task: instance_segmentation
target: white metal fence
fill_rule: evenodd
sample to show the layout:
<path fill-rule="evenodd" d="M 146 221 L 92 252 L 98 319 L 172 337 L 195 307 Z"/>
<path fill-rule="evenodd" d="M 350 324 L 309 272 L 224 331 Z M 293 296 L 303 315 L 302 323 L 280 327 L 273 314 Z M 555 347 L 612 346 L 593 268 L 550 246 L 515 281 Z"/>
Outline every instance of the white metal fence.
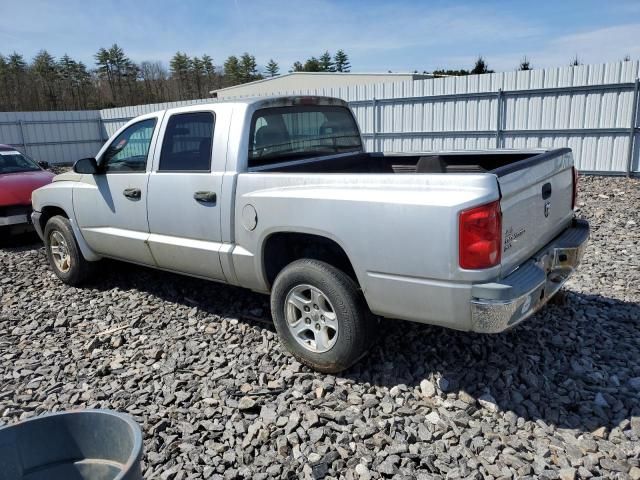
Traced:
<path fill-rule="evenodd" d="M 51 163 L 63 163 L 94 155 L 108 137 L 105 133 L 99 111 L 56 111 L 52 112 L 0 112 L 0 144 L 9 144 L 18 147 L 37 160 L 45 160 Z"/>
<path fill-rule="evenodd" d="M 335 96 L 349 101 L 357 117 L 369 150 L 396 151 L 469 150 L 492 148 L 552 148 L 568 146 L 573 149 L 578 167 L 581 171 L 607 173 L 640 172 L 640 130 L 637 123 L 639 65 L 637 61 L 479 75 L 384 83 L 373 85 L 269 92 L 269 94 L 302 94 Z M 53 112 L 68 114 L 86 113 L 91 118 L 84 122 L 67 122 L 67 129 L 85 132 L 77 135 L 82 143 L 73 144 L 68 131 L 58 144 L 52 139 L 51 147 L 69 148 L 69 154 L 43 158 L 54 161 L 72 161 L 79 157 L 69 145 L 82 145 L 97 152 L 99 135 L 97 126 L 101 123 L 100 134 L 103 138 L 110 135 L 129 119 L 141 114 L 175 106 L 209 102 L 211 98 L 193 101 L 127 107 L 91 112 Z M 48 142 L 40 138 L 35 124 L 21 142 L 19 137 L 4 138 L 2 129 L 9 120 L 0 112 L 0 142 L 27 146 L 28 153 L 36 156 L 37 143 Z M 26 126 L 24 114 L 10 114 L 23 121 L 22 128 Z M 42 128 L 43 134 L 53 129 L 52 124 Z"/>

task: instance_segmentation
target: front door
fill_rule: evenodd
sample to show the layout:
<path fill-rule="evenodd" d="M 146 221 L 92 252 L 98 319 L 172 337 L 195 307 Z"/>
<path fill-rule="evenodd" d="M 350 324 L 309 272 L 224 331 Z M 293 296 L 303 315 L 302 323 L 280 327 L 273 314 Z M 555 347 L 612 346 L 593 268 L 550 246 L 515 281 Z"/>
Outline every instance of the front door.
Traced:
<path fill-rule="evenodd" d="M 226 151 L 225 131 L 215 131 L 216 118 L 212 109 L 201 111 L 194 111 L 167 113 L 161 132 L 163 140 L 160 152 L 155 155 L 154 165 L 149 178 L 148 203 L 148 215 L 150 234 L 148 243 L 157 265 L 162 268 L 214 280 L 225 281 L 220 260 L 221 236 L 221 189 L 224 171 L 213 171 L 212 162 L 213 155 L 224 155 Z"/>
<path fill-rule="evenodd" d="M 98 156 L 99 173 L 94 175 L 83 175 L 81 181 L 73 190 L 74 209 L 78 225 L 87 243 L 93 250 L 102 255 L 148 265 L 154 265 L 153 257 L 146 243 L 149 235 L 147 216 L 147 187 L 149 174 L 147 167 L 161 118 L 161 114 L 153 114 L 134 123 L 121 132 Z"/>

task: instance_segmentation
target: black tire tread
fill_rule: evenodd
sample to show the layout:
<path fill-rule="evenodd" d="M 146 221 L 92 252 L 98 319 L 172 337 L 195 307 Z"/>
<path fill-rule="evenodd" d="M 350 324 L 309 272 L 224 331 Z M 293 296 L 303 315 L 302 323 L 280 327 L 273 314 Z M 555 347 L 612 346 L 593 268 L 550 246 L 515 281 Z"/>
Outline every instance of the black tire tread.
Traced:
<path fill-rule="evenodd" d="M 51 268 L 58 278 L 59 278 L 65 283 L 72 286 L 79 286 L 85 283 L 91 276 L 93 272 L 93 262 L 88 262 L 82 254 L 78 245 L 69 220 L 60 214 L 49 218 L 45 226 L 44 235 L 45 251 Z M 58 231 L 65 237 L 72 260 L 72 265 L 69 272 L 60 272 L 56 267 L 51 254 L 48 243 L 50 234 L 53 229 Z"/>
<path fill-rule="evenodd" d="M 308 258 L 294 261 L 281 271 L 274 282 L 271 298 L 271 307 L 275 325 L 281 340 L 287 349 L 300 362 L 315 370 L 325 373 L 337 373 L 350 367 L 366 354 L 372 342 L 375 324 L 369 316 L 368 309 L 356 282 L 344 272 L 325 262 Z M 297 278 L 299 283 L 320 283 L 324 285 L 315 285 L 329 296 L 336 310 L 346 311 L 348 315 L 342 317 L 340 326 L 338 343 L 330 351 L 320 354 L 306 351 L 290 336 L 284 316 L 284 298 Z M 342 321 L 346 321 L 350 325 L 342 325 Z M 342 341 L 341 348 L 335 348 Z"/>

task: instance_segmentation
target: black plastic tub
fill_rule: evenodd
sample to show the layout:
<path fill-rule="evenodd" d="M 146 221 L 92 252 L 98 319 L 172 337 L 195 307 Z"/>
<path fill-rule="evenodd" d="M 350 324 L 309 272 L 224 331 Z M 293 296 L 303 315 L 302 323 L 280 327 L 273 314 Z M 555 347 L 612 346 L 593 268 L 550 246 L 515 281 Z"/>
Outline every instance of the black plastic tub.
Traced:
<path fill-rule="evenodd" d="M 142 435 L 139 427 L 130 416 L 107 410 L 80 410 L 39 416 L 13 425 L 0 428 L 0 480 L 141 480 Z"/>

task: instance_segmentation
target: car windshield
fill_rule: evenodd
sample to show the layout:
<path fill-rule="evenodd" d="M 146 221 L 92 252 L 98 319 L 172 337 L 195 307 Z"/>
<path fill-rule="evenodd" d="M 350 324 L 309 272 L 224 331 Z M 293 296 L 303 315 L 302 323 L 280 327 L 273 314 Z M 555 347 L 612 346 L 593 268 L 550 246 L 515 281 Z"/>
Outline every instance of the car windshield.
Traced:
<path fill-rule="evenodd" d="M 17 151 L 0 151 L 0 174 L 15 173 L 20 172 L 37 171 L 41 169 L 35 162 Z"/>
<path fill-rule="evenodd" d="M 249 168 L 277 163 L 285 161 L 346 152 L 362 152 L 362 145 L 358 129 L 352 114 L 348 108 L 337 106 L 301 105 L 299 106 L 270 108 L 258 110 L 253 116 L 250 133 L 249 160 Z"/>

